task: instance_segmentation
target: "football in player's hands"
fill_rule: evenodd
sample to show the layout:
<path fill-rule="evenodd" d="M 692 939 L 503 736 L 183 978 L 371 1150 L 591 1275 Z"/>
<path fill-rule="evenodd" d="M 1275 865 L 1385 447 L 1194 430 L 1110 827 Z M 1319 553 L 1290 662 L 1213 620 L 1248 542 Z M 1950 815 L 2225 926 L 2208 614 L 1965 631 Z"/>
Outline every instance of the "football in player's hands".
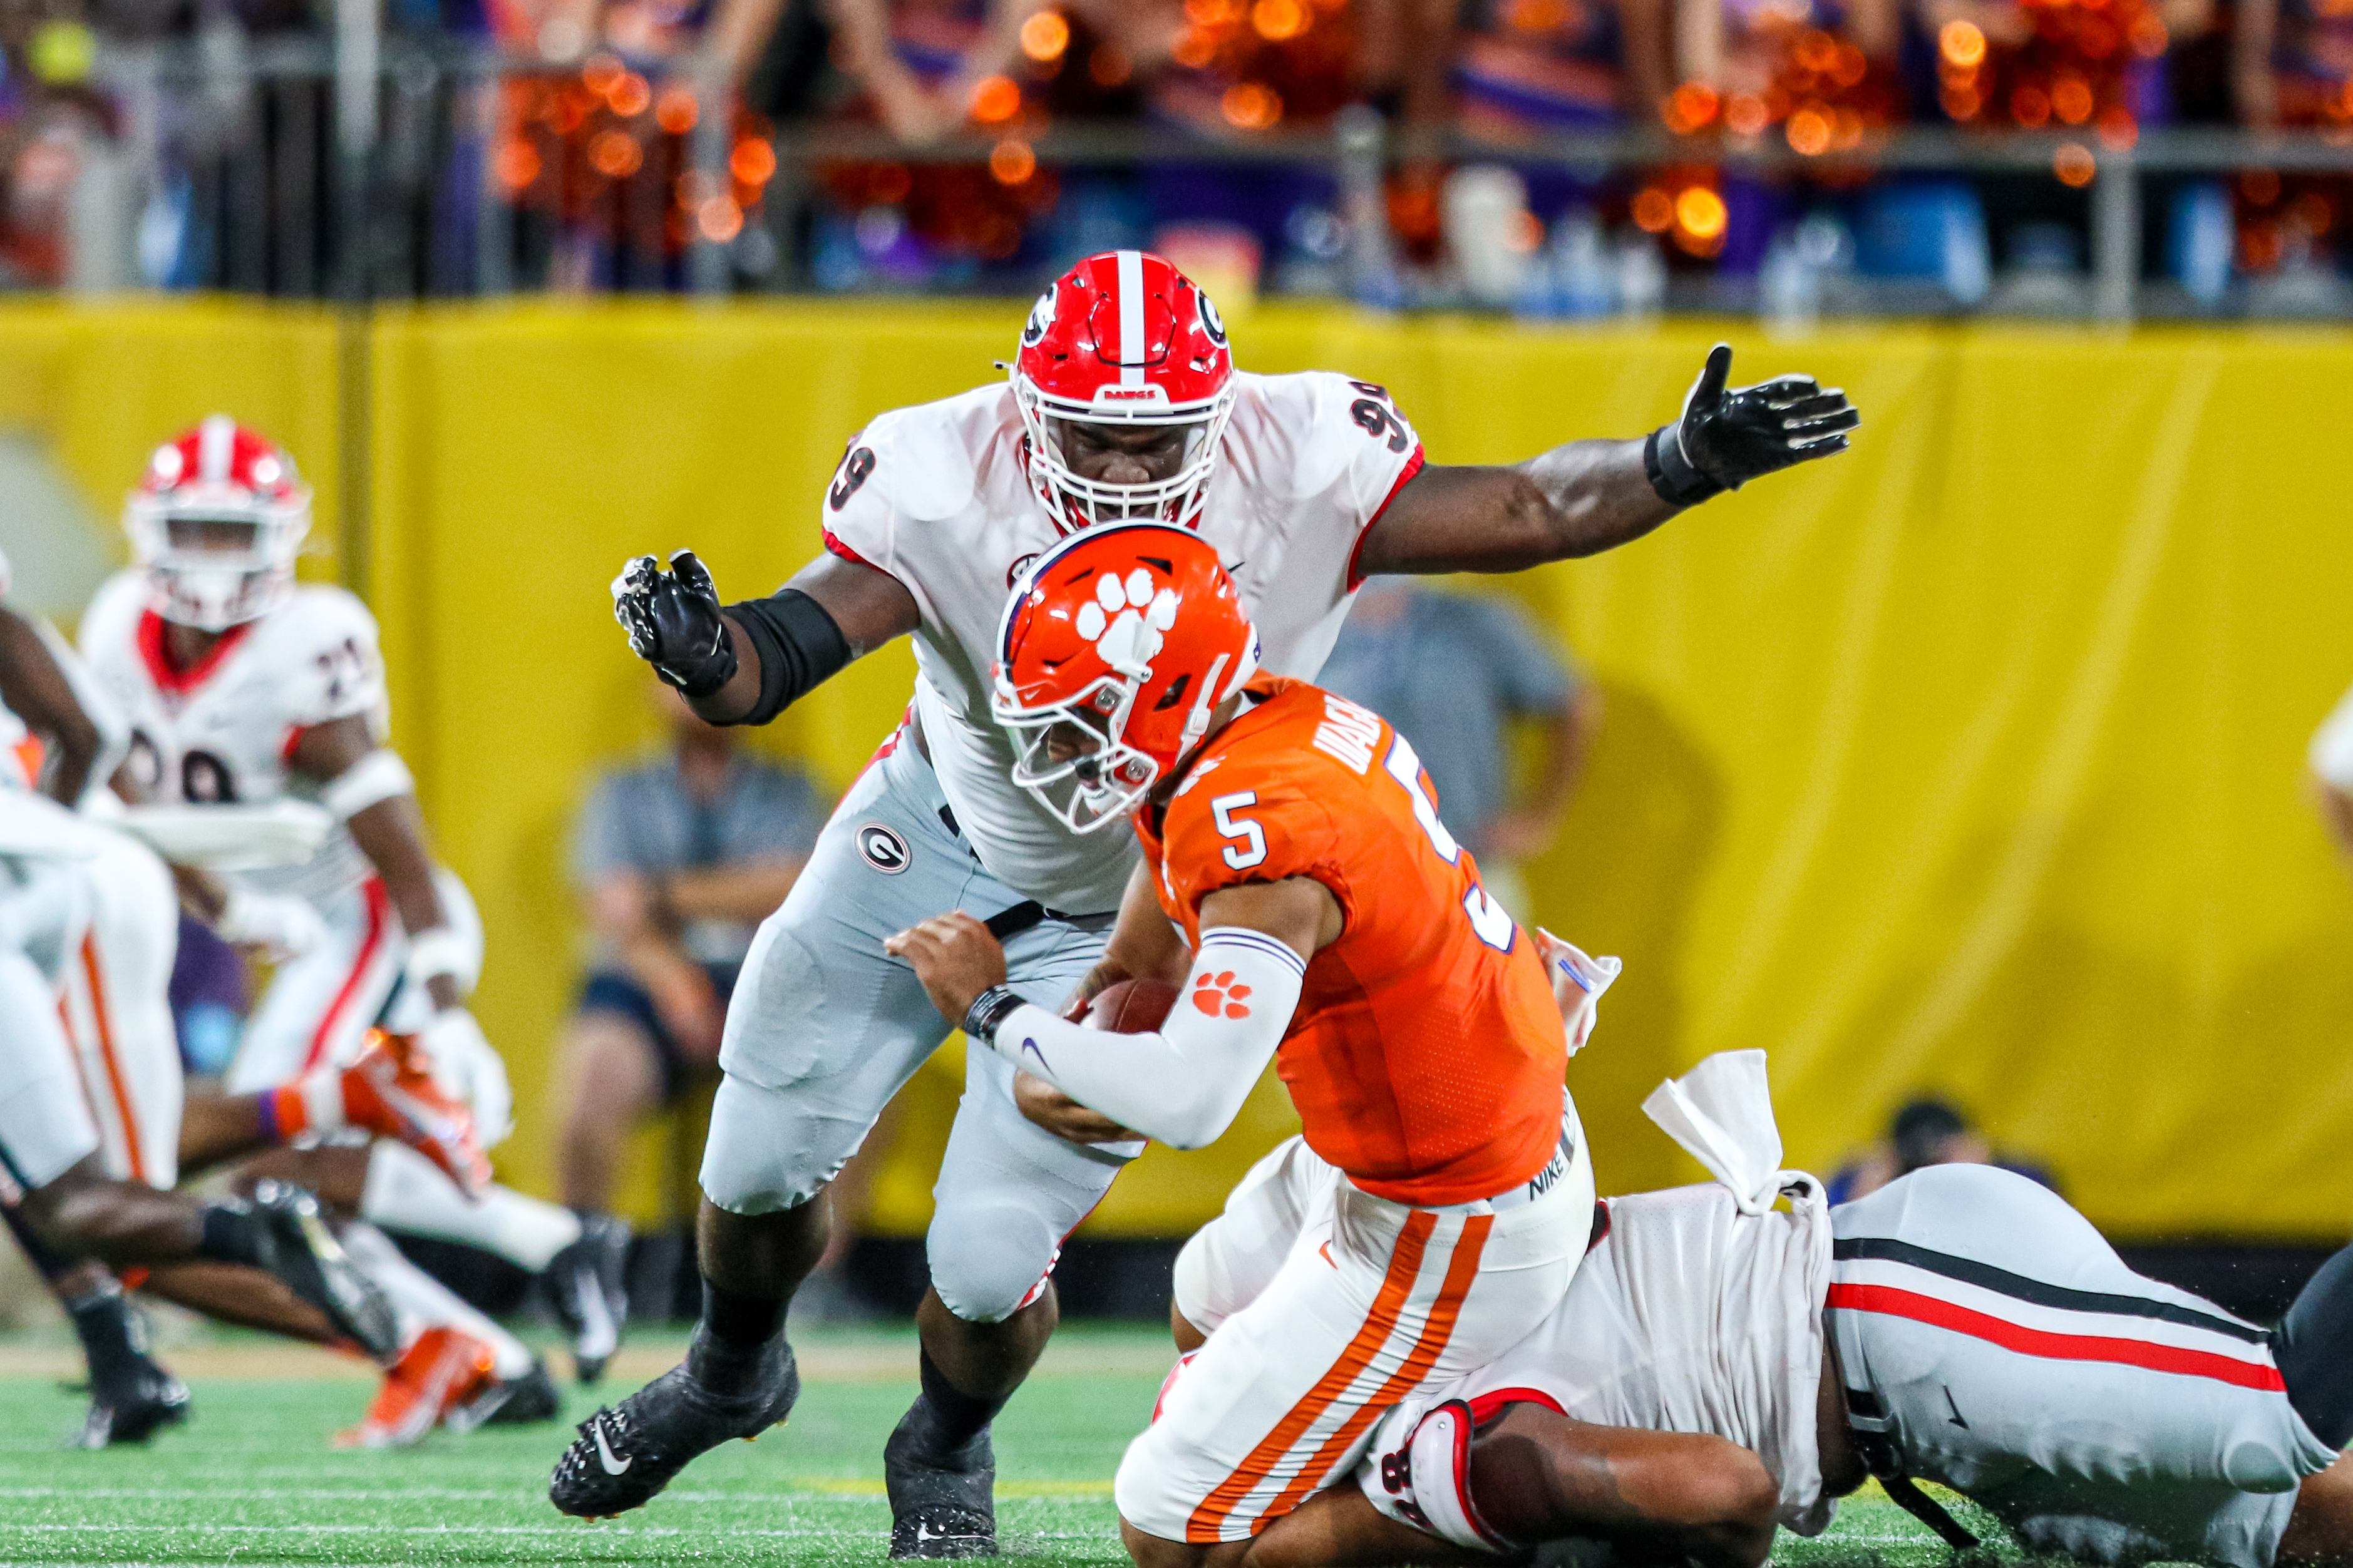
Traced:
<path fill-rule="evenodd" d="M 1178 989 L 1160 980 L 1145 977 L 1121 980 L 1106 987 L 1093 997 L 1082 1022 L 1083 1027 L 1114 1033 L 1145 1033 L 1160 1029 L 1179 996 Z"/>
<path fill-rule="evenodd" d="M 628 636 L 633 653 L 651 664 L 660 678 L 690 697 L 706 696 L 720 689 L 735 674 L 738 661 L 726 630 L 715 584 L 709 571 L 690 550 L 673 552 L 668 574 L 650 554 L 632 559 L 611 584 L 615 616 Z"/>
<path fill-rule="evenodd" d="M 1810 375 L 1791 374 L 1741 388 L 1727 388 L 1734 351 L 1726 343 L 1717 343 L 1690 390 L 1679 420 L 1657 432 L 1652 442 L 1653 484 L 1664 500 L 1686 506 L 1783 468 L 1844 450 L 1861 417 L 1841 389 L 1822 389 Z"/>
<path fill-rule="evenodd" d="M 512 1093 L 502 1061 L 470 1013 L 460 1006 L 438 1011 L 415 1038 L 415 1054 L 446 1096 L 467 1105 L 472 1114 L 479 1145 L 486 1150 L 503 1140 L 512 1130 Z"/>

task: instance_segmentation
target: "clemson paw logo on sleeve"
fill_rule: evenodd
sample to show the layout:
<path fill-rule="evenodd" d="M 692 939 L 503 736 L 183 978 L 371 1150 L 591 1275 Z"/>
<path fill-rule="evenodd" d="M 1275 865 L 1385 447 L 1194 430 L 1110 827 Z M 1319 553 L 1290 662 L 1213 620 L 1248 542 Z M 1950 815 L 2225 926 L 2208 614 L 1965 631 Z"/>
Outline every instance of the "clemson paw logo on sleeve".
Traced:
<path fill-rule="evenodd" d="M 1237 983 L 1234 971 L 1199 977 L 1191 998 L 1194 1006 L 1207 1016 L 1240 1019 L 1250 1016 L 1250 1010 L 1245 1002 L 1253 990 L 1248 984 Z"/>
<path fill-rule="evenodd" d="M 1148 672 L 1149 662 L 1162 648 L 1165 632 L 1174 625 L 1179 605 L 1176 594 L 1168 588 L 1155 588 L 1150 573 L 1139 566 L 1123 579 L 1110 573 L 1097 578 L 1094 597 L 1081 605 L 1072 622 L 1078 633 L 1094 644 L 1099 657 L 1116 670 Z"/>

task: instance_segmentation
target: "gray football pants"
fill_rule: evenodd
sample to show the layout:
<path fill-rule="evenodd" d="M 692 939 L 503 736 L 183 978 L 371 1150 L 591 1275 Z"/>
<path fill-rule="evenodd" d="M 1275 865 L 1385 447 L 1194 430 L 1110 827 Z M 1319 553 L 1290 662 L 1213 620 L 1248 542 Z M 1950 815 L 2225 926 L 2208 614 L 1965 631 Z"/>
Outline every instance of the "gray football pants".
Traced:
<path fill-rule="evenodd" d="M 987 873 L 943 814 L 945 802 L 929 765 L 902 738 L 891 754 L 870 765 L 836 809 L 786 901 L 760 926 L 730 1004 L 720 1059 L 723 1073 L 700 1174 L 703 1192 L 717 1207 L 749 1216 L 806 1203 L 855 1154 L 885 1105 L 951 1031 L 906 963 L 883 952 L 883 939 L 928 917 L 957 908 L 985 919 L 1027 900 Z M 992 1050 L 968 1051 L 965 1083 L 939 1173 L 926 1247 L 933 1285 L 952 1312 L 971 1321 L 1001 1321 L 1030 1299 L 1049 1273 L 1063 1239 L 1092 1209 L 1142 1143 L 1083 1146 L 1054 1137 L 1020 1116 L 1011 1094 L 1015 1068 Z M 1010 986 L 1031 1002 L 1057 1008 L 1102 953 L 1111 923 L 1109 914 L 1078 922 L 1049 918 L 1006 940 Z"/>
<path fill-rule="evenodd" d="M 1828 1315 L 1858 1428 L 1886 1431 L 1909 1474 L 1961 1489 L 1997 1514 L 2031 1548 L 2108 1562 L 2178 1561 L 2269 1568 L 2302 1480 L 2337 1458 L 2290 1406 L 2268 1334 L 2196 1296 L 2133 1273 L 2082 1215 L 2039 1184 L 1991 1166 L 1928 1167 L 1832 1212 L 1835 1248 Z"/>

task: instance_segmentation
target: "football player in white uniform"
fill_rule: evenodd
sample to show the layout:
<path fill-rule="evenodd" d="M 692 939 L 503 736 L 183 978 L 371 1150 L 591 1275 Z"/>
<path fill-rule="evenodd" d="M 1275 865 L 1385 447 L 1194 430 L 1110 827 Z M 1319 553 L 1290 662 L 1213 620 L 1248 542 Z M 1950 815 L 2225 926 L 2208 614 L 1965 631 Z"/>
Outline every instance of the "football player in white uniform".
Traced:
<path fill-rule="evenodd" d="M 322 842 L 294 863 L 232 871 L 226 903 L 201 910 L 241 941 L 240 900 L 295 895 L 314 910 L 323 934 L 276 970 L 226 1078 L 232 1093 L 269 1089 L 356 1058 L 374 1027 L 417 1037 L 444 1087 L 470 1108 L 482 1144 L 494 1144 L 511 1127 L 505 1069 L 463 1005 L 480 964 L 480 932 L 461 884 L 430 861 L 408 769 L 385 742 L 388 706 L 373 616 L 343 590 L 295 584 L 292 566 L 308 527 L 310 494 L 289 457 L 266 438 L 217 416 L 156 450 L 125 511 L 138 564 L 102 586 L 82 621 L 82 647 L 99 684 L 130 725 L 129 753 L 116 777 L 129 797 L 167 803 L 213 826 L 264 819 L 289 801 L 310 803 L 332 819 Z M 410 1348 L 354 1439 L 368 1445 L 413 1440 L 451 1411 L 499 1407 L 507 1417 L 554 1407 L 527 1348 L 411 1265 L 371 1226 L 351 1231 L 350 1247 L 405 1310 Z M 582 1225 L 568 1210 L 493 1185 L 470 1197 L 431 1162 L 397 1142 L 278 1151 L 254 1168 L 308 1186 L 369 1222 L 483 1246 L 539 1274 L 582 1240 Z"/>
<path fill-rule="evenodd" d="M 170 830 L 153 812 L 111 812 L 111 826 L 68 812 L 67 805 L 113 801 L 95 781 L 121 750 L 120 726 L 69 648 L 51 632 L 0 605 L 0 837 L 49 849 L 36 884 L 51 884 L 37 948 L 59 973 L 59 991 L 18 1023 L 25 1062 L 38 1064 L 54 1047 L 52 1020 L 64 1024 L 66 1058 L 79 1072 L 33 1071 L 31 1097 L 11 1108 L 10 1120 L 53 1128 L 77 1149 L 84 1123 L 97 1141 L 91 1168 L 69 1171 L 68 1183 L 96 1177 L 169 1190 L 183 1169 L 215 1164 L 308 1130 L 353 1128 L 407 1140 L 472 1184 L 487 1179 L 487 1165 L 471 1142 L 470 1121 L 389 1042 L 372 1047 L 347 1068 L 323 1068 L 267 1094 L 204 1093 L 186 1102 L 167 991 L 176 942 L 178 902 L 172 874 L 135 833 Z M 116 1276 L 101 1263 L 59 1250 L 75 1237 L 42 1237 L 30 1213 L 61 1201 L 47 1195 L 0 1210 L 68 1312 L 90 1366 L 91 1406 L 75 1441 L 89 1447 L 139 1441 L 185 1415 L 186 1389 L 148 1357 Z M 333 1327 L 251 1271 L 180 1264 L 138 1269 L 151 1292 L 220 1317 L 309 1337 L 331 1337 Z M 55 1162 L 27 1153 L 26 1169 Z M 0 597 L 6 593 L 6 563 L 0 559 Z M 113 1185 L 91 1190 L 119 1198 Z"/>
<path fill-rule="evenodd" d="M 1052 1007 L 1113 977 L 1097 963 L 1136 858 L 1130 831 L 1098 790 L 1051 812 L 1018 784 L 1012 743 L 990 720 L 987 686 L 1000 613 L 1013 575 L 1065 533 L 1103 520 L 1150 519 L 1196 529 L 1217 545 L 1261 635 L 1268 672 L 1313 679 L 1364 575 L 1379 573 L 1517 569 L 1623 544 L 1698 501 L 1770 471 L 1843 449 L 1858 417 L 1843 395 L 1799 376 L 1727 392 L 1730 349 L 1715 351 L 1677 421 L 1644 439 L 1569 443 L 1511 468 L 1432 466 L 1386 389 L 1335 374 L 1260 375 L 1234 371 L 1223 323 L 1199 289 L 1158 257 L 1128 250 L 1089 258 L 1046 291 L 1029 317 L 1008 382 L 879 417 L 852 441 L 820 505 L 828 550 L 774 596 L 723 607 L 709 572 L 690 552 L 631 562 L 613 588 L 633 646 L 712 723 L 764 722 L 859 655 L 913 634 L 920 669 L 911 716 L 842 801 L 791 896 L 761 930 L 729 1011 L 698 1226 L 706 1307 L 686 1364 L 589 1423 L 557 1468 L 550 1496 L 563 1511 L 596 1516 L 642 1504 L 698 1452 L 783 1418 L 797 1386 L 782 1326 L 789 1297 L 825 1246 L 824 1189 L 894 1092 L 949 1032 L 907 965 L 884 954 L 883 939 L 951 906 L 985 916 L 1005 944 L 1014 991 Z M 927 1245 L 932 1287 L 920 1310 L 923 1394 L 886 1448 L 894 1555 L 963 1556 L 995 1551 L 988 1424 L 1035 1361 L 1057 1319 L 1050 1272 L 1059 1247 L 1142 1144 L 1069 1142 L 1024 1119 L 1010 1063 L 976 1050 L 937 1185 Z"/>
<path fill-rule="evenodd" d="M 2113 1564 L 2166 1561 L 2253 1568 L 2353 1557 L 2353 1467 L 2337 1459 L 2353 1429 L 2353 1248 L 2331 1259 L 2270 1331 L 2127 1268 L 2089 1223 L 2045 1187 L 1993 1166 L 1932 1166 L 1831 1211 L 1813 1177 L 1783 1170 L 1760 1050 L 1717 1055 L 1653 1095 L 1644 1109 L 1717 1177 L 1715 1184 L 1606 1200 L 1586 1262 L 1550 1320 L 1488 1367 L 1391 1410 L 1355 1476 L 1268 1530 L 1246 1552 L 1251 1568 L 1459 1562 L 1570 1540 L 1610 1544 L 1633 1560 L 1681 1557 L 1715 1568 L 1757 1568 L 1779 1526 L 1810 1536 L 1828 1527 L 1837 1499 L 1877 1474 L 1890 1496 L 1959 1550 L 1976 1545 L 1975 1534 L 1915 1484 L 1928 1479 L 1989 1511 L 2028 1552 Z M 1181 1347 L 1213 1333 L 1294 1247 L 1315 1246 L 1331 1215 L 1332 1173 L 1293 1140 L 1262 1162 L 1179 1258 L 1173 1317 Z"/>

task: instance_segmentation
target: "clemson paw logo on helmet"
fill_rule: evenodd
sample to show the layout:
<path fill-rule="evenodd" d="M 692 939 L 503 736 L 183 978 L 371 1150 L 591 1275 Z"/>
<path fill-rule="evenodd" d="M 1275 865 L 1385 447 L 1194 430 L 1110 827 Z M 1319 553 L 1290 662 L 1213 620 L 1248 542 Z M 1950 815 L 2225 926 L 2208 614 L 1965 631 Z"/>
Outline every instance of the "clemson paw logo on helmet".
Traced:
<path fill-rule="evenodd" d="M 1123 578 L 1108 573 L 1097 579 L 1093 597 L 1080 605 L 1072 621 L 1076 631 L 1094 644 L 1097 655 L 1108 665 L 1125 673 L 1146 673 L 1177 616 L 1178 598 L 1172 589 L 1155 588 L 1150 573 L 1139 566 Z"/>
<path fill-rule="evenodd" d="M 1194 1006 L 1208 1016 L 1238 1019 L 1249 1016 L 1251 1011 L 1245 1002 L 1253 990 L 1248 984 L 1237 982 L 1234 972 L 1228 971 L 1199 978 L 1191 998 Z"/>

